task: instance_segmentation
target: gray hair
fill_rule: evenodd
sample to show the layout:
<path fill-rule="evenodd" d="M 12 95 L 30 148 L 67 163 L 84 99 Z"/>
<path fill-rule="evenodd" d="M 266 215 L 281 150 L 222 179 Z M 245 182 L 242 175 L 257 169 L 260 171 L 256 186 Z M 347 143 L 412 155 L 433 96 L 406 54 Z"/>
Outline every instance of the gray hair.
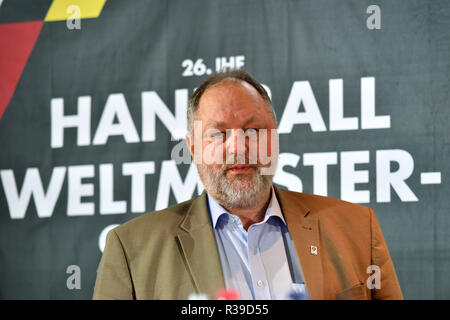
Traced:
<path fill-rule="evenodd" d="M 238 82 L 246 82 L 256 89 L 261 96 L 267 104 L 268 110 L 271 113 L 275 123 L 277 123 L 276 115 L 270 98 L 264 88 L 251 74 L 246 71 L 242 69 L 237 69 L 235 70 L 228 70 L 224 71 L 216 72 L 210 75 L 191 96 L 188 103 L 187 112 L 188 132 L 192 133 L 193 124 L 198 110 L 200 99 L 207 89 L 226 80 L 230 80 Z"/>

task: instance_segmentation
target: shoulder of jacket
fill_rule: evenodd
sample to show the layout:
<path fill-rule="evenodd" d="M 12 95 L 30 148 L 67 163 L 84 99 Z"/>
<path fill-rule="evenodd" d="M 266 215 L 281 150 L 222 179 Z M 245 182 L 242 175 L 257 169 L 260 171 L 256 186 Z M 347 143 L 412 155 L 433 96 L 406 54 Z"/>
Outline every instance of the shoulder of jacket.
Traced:
<path fill-rule="evenodd" d="M 193 202 L 199 197 L 197 196 L 192 199 L 169 207 L 164 209 L 151 212 L 142 215 L 132 219 L 113 229 L 119 237 L 136 234 L 140 235 L 152 233 L 170 232 L 176 230 L 186 212 L 191 208 Z"/>
<path fill-rule="evenodd" d="M 283 194 L 283 197 L 293 201 L 297 201 L 307 208 L 310 209 L 312 214 L 326 215 L 327 213 L 334 212 L 346 215 L 348 214 L 354 216 L 360 214 L 366 216 L 370 215 L 370 208 L 362 205 L 353 203 L 335 198 L 331 197 L 298 192 L 280 189 L 279 191 Z"/>

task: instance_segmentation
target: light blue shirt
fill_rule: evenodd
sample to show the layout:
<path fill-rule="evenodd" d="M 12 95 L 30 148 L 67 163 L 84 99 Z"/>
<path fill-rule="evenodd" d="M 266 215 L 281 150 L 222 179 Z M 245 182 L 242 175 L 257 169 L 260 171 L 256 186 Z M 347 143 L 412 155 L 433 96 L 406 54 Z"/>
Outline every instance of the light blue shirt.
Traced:
<path fill-rule="evenodd" d="M 231 214 L 212 198 L 208 194 L 208 204 L 222 267 L 226 288 L 237 290 L 240 294 L 240 299 L 249 300 L 288 299 L 293 292 L 298 296 L 307 296 L 301 269 L 295 249 L 273 188 L 271 199 L 265 214 L 264 220 L 249 227 L 247 232 L 243 227 L 242 223 L 238 216 Z"/>

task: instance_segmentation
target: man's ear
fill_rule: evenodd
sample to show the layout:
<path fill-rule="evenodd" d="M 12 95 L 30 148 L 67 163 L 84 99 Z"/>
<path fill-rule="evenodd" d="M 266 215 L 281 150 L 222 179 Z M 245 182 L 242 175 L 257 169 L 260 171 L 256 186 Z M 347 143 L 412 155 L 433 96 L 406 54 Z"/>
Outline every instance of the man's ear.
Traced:
<path fill-rule="evenodd" d="M 193 137 L 189 131 L 186 135 L 186 138 L 187 146 L 191 154 L 192 158 L 194 158 L 194 143 Z"/>

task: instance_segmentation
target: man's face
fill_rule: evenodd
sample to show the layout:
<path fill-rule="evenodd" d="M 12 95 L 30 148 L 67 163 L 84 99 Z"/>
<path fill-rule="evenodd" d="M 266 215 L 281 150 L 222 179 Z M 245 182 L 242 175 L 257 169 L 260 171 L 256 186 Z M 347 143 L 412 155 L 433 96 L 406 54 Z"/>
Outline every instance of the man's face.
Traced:
<path fill-rule="evenodd" d="M 228 208 L 237 208 L 248 207 L 256 204 L 267 196 L 271 186 L 273 174 L 266 173 L 271 165 L 267 159 L 278 157 L 278 150 L 272 150 L 272 130 L 277 140 L 276 131 L 276 124 L 265 101 L 257 91 L 249 83 L 226 80 L 207 89 L 201 97 L 193 130 L 194 137 L 188 138 L 188 145 L 193 155 L 196 153 L 201 155 L 201 161 L 196 161 L 199 174 L 208 193 L 224 206 Z"/>

